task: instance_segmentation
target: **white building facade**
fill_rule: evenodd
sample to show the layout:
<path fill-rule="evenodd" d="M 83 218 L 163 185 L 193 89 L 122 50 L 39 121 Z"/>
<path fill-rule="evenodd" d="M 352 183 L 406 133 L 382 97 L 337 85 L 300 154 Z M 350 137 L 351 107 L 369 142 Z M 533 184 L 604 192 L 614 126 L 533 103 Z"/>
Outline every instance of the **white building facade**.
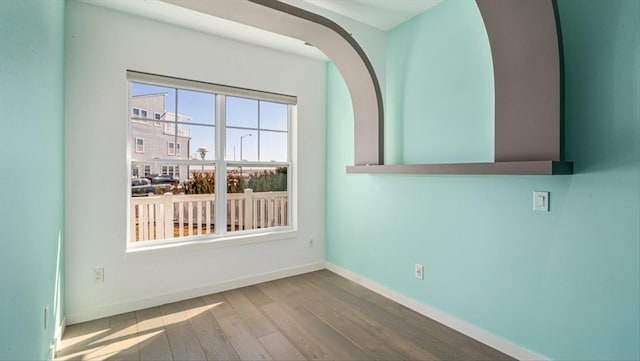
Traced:
<path fill-rule="evenodd" d="M 189 175 L 188 165 L 176 163 L 170 163 L 166 161 L 167 158 L 184 159 L 189 159 L 191 137 L 189 128 L 180 126 L 179 122 L 190 122 L 190 117 L 179 114 L 177 124 L 175 113 L 166 111 L 165 101 L 167 93 L 131 96 L 130 114 L 131 118 L 130 138 L 132 163 L 131 168 L 131 175 L 133 179 L 158 175 L 166 175 L 179 180 L 188 179 Z"/>

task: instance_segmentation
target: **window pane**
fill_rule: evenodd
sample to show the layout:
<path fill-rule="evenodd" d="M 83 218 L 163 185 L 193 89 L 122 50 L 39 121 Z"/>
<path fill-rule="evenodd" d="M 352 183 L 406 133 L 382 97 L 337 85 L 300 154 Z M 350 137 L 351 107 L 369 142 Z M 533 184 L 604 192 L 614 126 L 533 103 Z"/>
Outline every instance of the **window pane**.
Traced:
<path fill-rule="evenodd" d="M 226 103 L 227 127 L 233 127 L 258 128 L 258 101 L 250 99 L 227 96 L 226 99 Z"/>
<path fill-rule="evenodd" d="M 145 110 L 152 114 L 157 113 L 161 114 L 161 119 L 163 119 L 166 112 L 175 113 L 175 89 L 171 88 L 139 83 L 131 82 L 131 105 L 132 107 Z"/>
<path fill-rule="evenodd" d="M 286 162 L 288 158 L 287 154 L 288 152 L 288 134 L 283 132 L 261 131 L 260 134 L 260 161 L 271 161 Z"/>
<path fill-rule="evenodd" d="M 165 165 L 159 165 L 159 169 L 166 169 L 168 173 L 182 172 L 183 167 L 190 170 L 185 170 L 183 174 L 190 174 L 189 178 L 178 183 L 172 178 L 168 176 L 154 177 L 149 180 L 145 178 L 132 179 L 132 241 L 137 242 L 208 234 L 215 232 L 215 198 L 214 194 L 215 170 L 214 166 L 188 165 Z"/>
<path fill-rule="evenodd" d="M 187 122 L 200 124 L 215 125 L 215 94 L 187 90 L 179 89 L 178 92 L 178 110 L 179 114 L 178 121 L 183 122 Z"/>
<path fill-rule="evenodd" d="M 191 125 L 179 122 L 178 143 L 176 147 L 177 158 L 184 159 L 211 160 L 215 159 L 215 127 L 209 126 L 205 126 Z"/>
<path fill-rule="evenodd" d="M 286 104 L 276 103 L 264 101 L 260 101 L 260 128 L 262 129 L 287 131 L 288 127 L 288 107 Z"/>
<path fill-rule="evenodd" d="M 257 138 L 257 131 L 241 129 L 227 128 L 226 133 L 226 151 L 225 160 L 240 160 L 257 161 L 258 159 Z"/>
<path fill-rule="evenodd" d="M 227 231 L 231 232 L 284 226 L 288 225 L 288 188 L 287 167 L 232 167 L 227 170 Z"/>

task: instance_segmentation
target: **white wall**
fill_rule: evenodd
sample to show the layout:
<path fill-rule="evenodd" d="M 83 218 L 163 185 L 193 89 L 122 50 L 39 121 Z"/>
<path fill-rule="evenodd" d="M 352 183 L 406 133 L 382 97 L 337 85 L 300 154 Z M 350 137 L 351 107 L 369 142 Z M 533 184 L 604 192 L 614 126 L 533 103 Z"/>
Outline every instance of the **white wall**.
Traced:
<path fill-rule="evenodd" d="M 66 150 L 65 185 L 66 236 L 66 304 L 67 322 L 74 323 L 203 294 L 322 267 L 325 257 L 325 103 L 326 67 L 323 62 L 283 53 L 81 3 L 71 1 L 67 3 L 66 60 Z M 217 247 L 214 243 L 133 254 L 126 254 L 127 175 L 126 153 L 127 101 L 126 69 L 294 95 L 298 96 L 298 232 L 289 238 L 248 244 Z M 92 270 L 97 267 L 105 267 L 105 283 L 93 283 Z M 309 239 L 314 239 L 314 246 L 309 248 Z"/>

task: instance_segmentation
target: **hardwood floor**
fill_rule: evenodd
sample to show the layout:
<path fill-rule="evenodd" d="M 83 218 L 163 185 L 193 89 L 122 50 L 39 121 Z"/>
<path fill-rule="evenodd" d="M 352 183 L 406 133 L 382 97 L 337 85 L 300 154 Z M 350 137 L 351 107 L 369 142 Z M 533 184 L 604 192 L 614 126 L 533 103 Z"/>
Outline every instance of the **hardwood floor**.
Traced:
<path fill-rule="evenodd" d="M 106 318 L 67 327 L 56 360 L 64 360 L 280 360 L 514 360 L 508 356 L 400 305 L 327 270 L 311 273 Z"/>

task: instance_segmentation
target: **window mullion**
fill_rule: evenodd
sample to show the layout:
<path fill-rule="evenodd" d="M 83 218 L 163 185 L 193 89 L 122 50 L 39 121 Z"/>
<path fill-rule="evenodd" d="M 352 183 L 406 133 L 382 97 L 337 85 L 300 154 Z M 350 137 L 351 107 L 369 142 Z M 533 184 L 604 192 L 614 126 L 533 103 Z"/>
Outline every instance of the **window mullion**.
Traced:
<path fill-rule="evenodd" d="M 177 158 L 177 152 L 176 145 L 178 142 L 178 120 L 179 116 L 178 109 L 178 94 L 179 92 L 177 88 L 175 90 L 175 109 L 174 122 L 175 120 L 174 127 L 174 138 L 173 136 L 174 141 L 173 158 Z"/>
<path fill-rule="evenodd" d="M 225 138 L 226 128 L 226 95 L 216 94 L 215 135 L 215 141 L 216 145 L 215 154 L 216 165 L 215 170 L 215 189 L 216 225 L 215 230 L 216 234 L 222 234 L 226 233 L 227 215 L 226 187 L 227 179 L 226 163 L 224 161 Z"/>

